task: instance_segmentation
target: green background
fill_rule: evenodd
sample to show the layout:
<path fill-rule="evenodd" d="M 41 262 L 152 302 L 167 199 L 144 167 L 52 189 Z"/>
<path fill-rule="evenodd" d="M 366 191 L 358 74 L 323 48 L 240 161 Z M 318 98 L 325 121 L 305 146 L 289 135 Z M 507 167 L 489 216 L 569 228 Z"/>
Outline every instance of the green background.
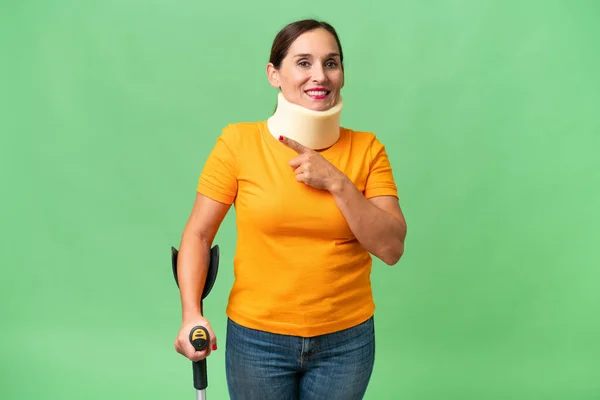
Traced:
<path fill-rule="evenodd" d="M 190 363 L 173 350 L 180 320 L 179 297 L 170 270 L 170 245 L 177 245 L 192 205 L 199 172 L 221 129 L 231 122 L 266 119 L 274 107 L 277 92 L 266 83 L 265 68 L 273 35 L 289 21 L 307 17 L 326 19 L 339 30 L 346 57 L 344 126 L 375 132 L 388 149 L 409 227 L 405 256 L 391 269 L 376 259 L 372 276 L 377 306 L 377 359 L 367 399 L 600 399 L 600 259 L 597 248 L 599 219 L 600 79 L 599 1 L 409 1 L 329 2 L 112 0 L 96 1 L 3 1 L 0 6 L 1 242 L 0 399 L 193 399 Z M 224 369 L 225 307 L 232 280 L 232 262 L 235 246 L 235 216 L 232 209 L 215 239 L 223 252 L 218 281 L 204 307 L 222 346 L 209 358 L 209 398 L 227 399 Z"/>

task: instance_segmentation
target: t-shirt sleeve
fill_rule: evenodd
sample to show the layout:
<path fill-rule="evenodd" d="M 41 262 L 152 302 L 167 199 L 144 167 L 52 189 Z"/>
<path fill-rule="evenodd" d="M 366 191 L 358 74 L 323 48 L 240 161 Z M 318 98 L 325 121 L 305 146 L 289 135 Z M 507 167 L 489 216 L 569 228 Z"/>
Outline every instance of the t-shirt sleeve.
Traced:
<path fill-rule="evenodd" d="M 222 134 L 217 138 L 216 143 L 209 155 L 205 163 L 198 182 L 197 192 L 206 196 L 216 201 L 227 204 L 232 204 L 237 194 L 237 170 L 238 172 L 237 163 L 238 158 L 236 155 L 238 144 L 232 128 L 229 126 L 223 130 Z"/>
<path fill-rule="evenodd" d="M 371 155 L 371 164 L 369 174 L 367 178 L 364 194 L 366 198 L 370 198 L 378 196 L 393 196 L 398 197 L 397 187 L 395 183 L 390 162 L 389 161 L 384 145 L 375 138 L 370 147 Z"/>

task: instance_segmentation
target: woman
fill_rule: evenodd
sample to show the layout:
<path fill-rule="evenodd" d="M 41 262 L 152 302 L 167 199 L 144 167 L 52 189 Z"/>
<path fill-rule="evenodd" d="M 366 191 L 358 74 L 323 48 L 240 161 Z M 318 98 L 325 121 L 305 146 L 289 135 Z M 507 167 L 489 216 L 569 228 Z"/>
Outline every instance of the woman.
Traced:
<path fill-rule="evenodd" d="M 208 320 L 201 315 L 199 304 L 207 268 L 206 262 L 215 235 L 231 204 L 235 204 L 238 236 L 234 267 L 235 280 L 227 305 L 226 371 L 231 399 L 359 399 L 364 396 L 374 363 L 374 306 L 370 282 L 371 254 L 393 266 L 403 254 L 406 228 L 389 162 L 384 147 L 372 133 L 353 131 L 339 125 L 342 102 L 340 92 L 344 84 L 343 52 L 336 31 L 329 24 L 311 19 L 290 23 L 275 37 L 267 69 L 268 83 L 279 89 L 277 107 L 273 115 L 265 121 L 231 124 L 224 129 L 209 157 L 200 176 L 195 203 L 182 237 L 178 261 L 183 320 L 175 345 L 178 352 L 195 361 L 206 357 L 217 348 L 217 340 Z M 210 347 L 200 352 L 194 351 L 188 340 L 189 330 L 196 325 L 206 326 L 211 338 Z"/>

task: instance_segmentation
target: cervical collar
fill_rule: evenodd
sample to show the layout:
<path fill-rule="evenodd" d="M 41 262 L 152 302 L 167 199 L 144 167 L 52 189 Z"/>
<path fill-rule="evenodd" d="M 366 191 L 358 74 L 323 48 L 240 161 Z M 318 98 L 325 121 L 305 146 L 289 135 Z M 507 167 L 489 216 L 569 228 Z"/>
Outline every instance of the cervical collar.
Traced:
<path fill-rule="evenodd" d="M 290 102 L 286 100 L 281 92 L 278 93 L 278 103 L 276 111 L 267 121 L 269 130 L 274 137 L 284 136 L 294 140 L 304 146 L 315 150 L 327 148 L 331 146 L 339 139 L 340 133 L 340 116 L 343 103 L 341 97 L 335 106 L 325 111 L 314 111 Z"/>

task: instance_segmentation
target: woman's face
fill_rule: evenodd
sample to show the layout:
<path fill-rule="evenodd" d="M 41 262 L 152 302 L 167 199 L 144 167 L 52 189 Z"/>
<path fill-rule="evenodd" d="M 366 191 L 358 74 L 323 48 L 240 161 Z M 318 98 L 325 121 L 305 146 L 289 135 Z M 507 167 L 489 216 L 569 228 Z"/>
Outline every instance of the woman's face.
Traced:
<path fill-rule="evenodd" d="M 292 43 L 278 71 L 270 62 L 267 67 L 267 72 L 271 85 L 281 89 L 283 95 L 287 101 L 315 111 L 324 111 L 334 106 L 340 98 L 340 91 L 344 84 L 344 76 L 337 43 L 333 35 L 323 28 L 305 32 Z"/>

